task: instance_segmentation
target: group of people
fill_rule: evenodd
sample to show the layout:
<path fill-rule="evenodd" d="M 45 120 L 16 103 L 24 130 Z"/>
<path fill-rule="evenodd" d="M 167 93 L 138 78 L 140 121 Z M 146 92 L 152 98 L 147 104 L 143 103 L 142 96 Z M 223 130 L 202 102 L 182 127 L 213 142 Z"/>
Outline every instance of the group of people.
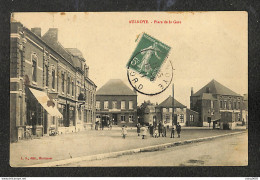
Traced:
<path fill-rule="evenodd" d="M 101 129 L 99 130 L 104 130 L 105 124 L 107 126 L 108 130 L 111 130 L 112 128 L 112 124 L 108 119 L 106 123 L 105 120 L 102 120 L 100 121 L 96 121 L 95 124 L 95 130 Z"/>
<path fill-rule="evenodd" d="M 151 137 L 157 138 L 161 136 L 162 134 L 162 137 L 166 137 L 167 133 L 167 128 L 160 120 L 158 127 L 155 125 L 154 127 L 151 123 L 148 127 L 149 131 Z M 141 132 L 142 139 L 146 139 L 145 138 L 147 134 L 147 129 L 145 125 L 140 126 L 142 125 L 139 123 L 136 125 L 137 129 L 137 133 L 139 137 Z M 180 138 L 181 128 L 181 124 L 180 126 L 179 121 L 176 126 L 176 130 L 178 135 L 178 138 Z M 174 131 L 175 133 L 174 125 L 172 125 L 171 130 L 171 138 L 174 138 Z"/>

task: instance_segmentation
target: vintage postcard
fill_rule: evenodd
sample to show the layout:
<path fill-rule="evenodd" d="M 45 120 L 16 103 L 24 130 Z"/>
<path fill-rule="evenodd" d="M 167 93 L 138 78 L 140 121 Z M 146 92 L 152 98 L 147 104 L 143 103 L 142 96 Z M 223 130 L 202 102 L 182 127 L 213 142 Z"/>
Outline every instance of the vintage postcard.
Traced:
<path fill-rule="evenodd" d="M 216 11 L 212 12 L 70 12 L 37 12 L 11 13 L 10 50 L 10 167 L 104 167 L 137 166 L 248 166 L 248 14 L 244 11 Z"/>

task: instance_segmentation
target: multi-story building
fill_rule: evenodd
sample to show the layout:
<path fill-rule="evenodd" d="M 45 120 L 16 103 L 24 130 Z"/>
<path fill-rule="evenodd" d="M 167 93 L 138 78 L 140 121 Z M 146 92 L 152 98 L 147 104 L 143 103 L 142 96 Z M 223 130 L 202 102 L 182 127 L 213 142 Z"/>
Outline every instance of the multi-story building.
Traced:
<path fill-rule="evenodd" d="M 172 124 L 176 125 L 179 121 L 180 126 L 197 126 L 198 117 L 198 113 L 194 111 L 189 110 L 186 106 L 182 104 L 171 96 L 168 97 L 168 98 L 163 101 L 163 102 L 156 106 L 157 123 L 161 121 L 164 125 L 168 126 L 172 126 Z M 173 102 L 173 98 L 174 100 L 174 105 Z M 173 105 L 174 107 L 174 112 L 173 109 Z"/>
<path fill-rule="evenodd" d="M 96 121 L 102 122 L 105 126 L 107 125 L 108 121 L 114 125 L 122 126 L 123 125 L 131 126 L 135 126 L 137 121 L 137 96 L 136 92 L 128 87 L 122 80 L 116 79 L 111 79 L 96 92 Z"/>
<path fill-rule="evenodd" d="M 85 60 L 79 50 L 75 48 L 66 49 L 58 41 L 58 28 L 51 28 L 41 37 L 41 28 L 33 28 L 30 30 L 24 26 L 19 22 L 11 22 L 11 29 L 10 67 L 10 122 L 11 130 L 10 134 L 12 142 L 22 139 L 29 134 L 33 136 L 39 136 L 48 135 L 51 129 L 56 132 L 64 133 L 69 132 L 75 132 L 87 128 L 87 126 L 93 123 L 95 115 L 95 97 L 96 85 L 89 79 L 88 74 L 89 67 L 85 64 Z"/>
<path fill-rule="evenodd" d="M 192 110 L 199 112 L 199 126 L 208 126 L 213 125 L 213 127 L 226 128 L 234 128 L 238 124 L 242 123 L 242 109 L 243 97 L 213 79 L 213 80 L 203 87 L 200 90 L 193 94 L 193 87 L 191 91 L 190 102 L 190 106 Z"/>
<path fill-rule="evenodd" d="M 242 123 L 246 125 L 247 127 L 248 125 L 248 94 L 244 94 L 243 97 L 243 102 L 242 117 Z"/>

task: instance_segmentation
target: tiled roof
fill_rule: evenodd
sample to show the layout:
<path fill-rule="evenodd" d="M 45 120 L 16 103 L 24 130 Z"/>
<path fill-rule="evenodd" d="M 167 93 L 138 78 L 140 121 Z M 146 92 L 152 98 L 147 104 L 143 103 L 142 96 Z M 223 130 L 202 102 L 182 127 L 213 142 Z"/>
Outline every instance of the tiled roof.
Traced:
<path fill-rule="evenodd" d="M 79 49 L 75 48 L 65 48 L 66 50 L 74 56 L 76 56 L 80 58 L 83 58 L 84 60 L 84 58 L 81 51 Z"/>
<path fill-rule="evenodd" d="M 58 34 L 58 29 L 56 28 L 51 28 L 42 36 L 43 42 L 44 40 L 46 44 L 47 44 L 62 56 L 73 65 L 74 65 L 73 60 L 72 61 L 71 56 L 69 52 L 63 47 L 61 43 L 60 44 L 57 38 Z"/>
<path fill-rule="evenodd" d="M 228 95 L 237 96 L 241 96 L 218 82 L 217 81 L 213 79 L 213 80 L 208 83 L 208 84 L 203 87 L 192 96 L 200 96 L 204 93 L 208 93 L 206 91 L 208 87 L 209 89 L 209 93 L 213 94 Z"/>
<path fill-rule="evenodd" d="M 156 107 L 164 107 L 168 108 L 172 107 L 173 98 L 174 97 L 170 96 L 161 103 Z M 182 104 L 175 99 L 174 100 L 174 107 L 177 108 L 186 108 L 186 106 Z"/>
<path fill-rule="evenodd" d="M 111 79 L 104 85 L 99 89 L 97 90 L 96 95 L 137 95 L 136 92 L 129 88 L 122 80 L 118 79 Z"/>

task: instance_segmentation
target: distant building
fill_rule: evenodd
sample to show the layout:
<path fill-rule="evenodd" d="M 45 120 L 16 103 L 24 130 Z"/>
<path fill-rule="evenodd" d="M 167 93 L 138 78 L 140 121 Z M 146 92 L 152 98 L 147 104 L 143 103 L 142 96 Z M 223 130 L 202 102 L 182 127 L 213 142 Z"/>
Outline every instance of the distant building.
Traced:
<path fill-rule="evenodd" d="M 163 102 L 156 106 L 156 115 L 157 125 L 161 120 L 165 125 L 170 126 L 171 126 L 173 122 L 175 126 L 176 125 L 178 121 L 179 122 L 181 126 L 197 126 L 198 122 L 198 113 L 194 111 L 187 109 L 187 106 L 184 105 L 179 102 L 175 99 L 174 100 L 174 113 L 173 110 L 173 98 L 174 97 L 170 96 L 168 98 L 163 101 Z"/>
<path fill-rule="evenodd" d="M 199 126 L 209 126 L 209 122 L 213 127 L 222 129 L 229 128 L 234 129 L 238 124 L 242 124 L 242 113 L 243 97 L 213 79 L 213 80 L 203 87 L 200 90 L 193 94 L 193 89 L 191 90 L 190 103 L 190 108 L 195 111 L 199 113 Z"/>
<path fill-rule="evenodd" d="M 128 87 L 122 80 L 116 79 L 111 79 L 97 91 L 96 96 L 96 121 L 103 122 L 106 127 L 108 121 L 114 125 L 122 126 L 123 125 L 131 126 L 135 126 L 137 121 L 137 96 L 136 92 Z"/>
<path fill-rule="evenodd" d="M 157 105 L 150 103 L 152 104 L 148 104 L 145 109 L 144 112 L 144 123 L 147 124 L 153 124 L 157 122 L 156 106 Z"/>
<path fill-rule="evenodd" d="M 10 137 L 12 142 L 25 138 L 30 134 L 34 137 L 40 137 L 44 135 L 49 135 L 51 130 L 62 133 L 75 132 L 86 129 L 94 122 L 95 112 L 95 99 L 96 85 L 92 82 L 88 76 L 89 67 L 85 63 L 86 61 L 79 50 L 75 48 L 66 49 L 58 41 L 58 28 L 50 28 L 42 37 L 41 32 L 41 28 L 36 28 L 28 29 L 19 22 L 11 22 L 11 29 L 10 56 Z"/>
<path fill-rule="evenodd" d="M 242 122 L 244 122 L 247 127 L 248 125 L 248 94 L 244 94 L 243 97 L 243 103 L 242 118 Z"/>

